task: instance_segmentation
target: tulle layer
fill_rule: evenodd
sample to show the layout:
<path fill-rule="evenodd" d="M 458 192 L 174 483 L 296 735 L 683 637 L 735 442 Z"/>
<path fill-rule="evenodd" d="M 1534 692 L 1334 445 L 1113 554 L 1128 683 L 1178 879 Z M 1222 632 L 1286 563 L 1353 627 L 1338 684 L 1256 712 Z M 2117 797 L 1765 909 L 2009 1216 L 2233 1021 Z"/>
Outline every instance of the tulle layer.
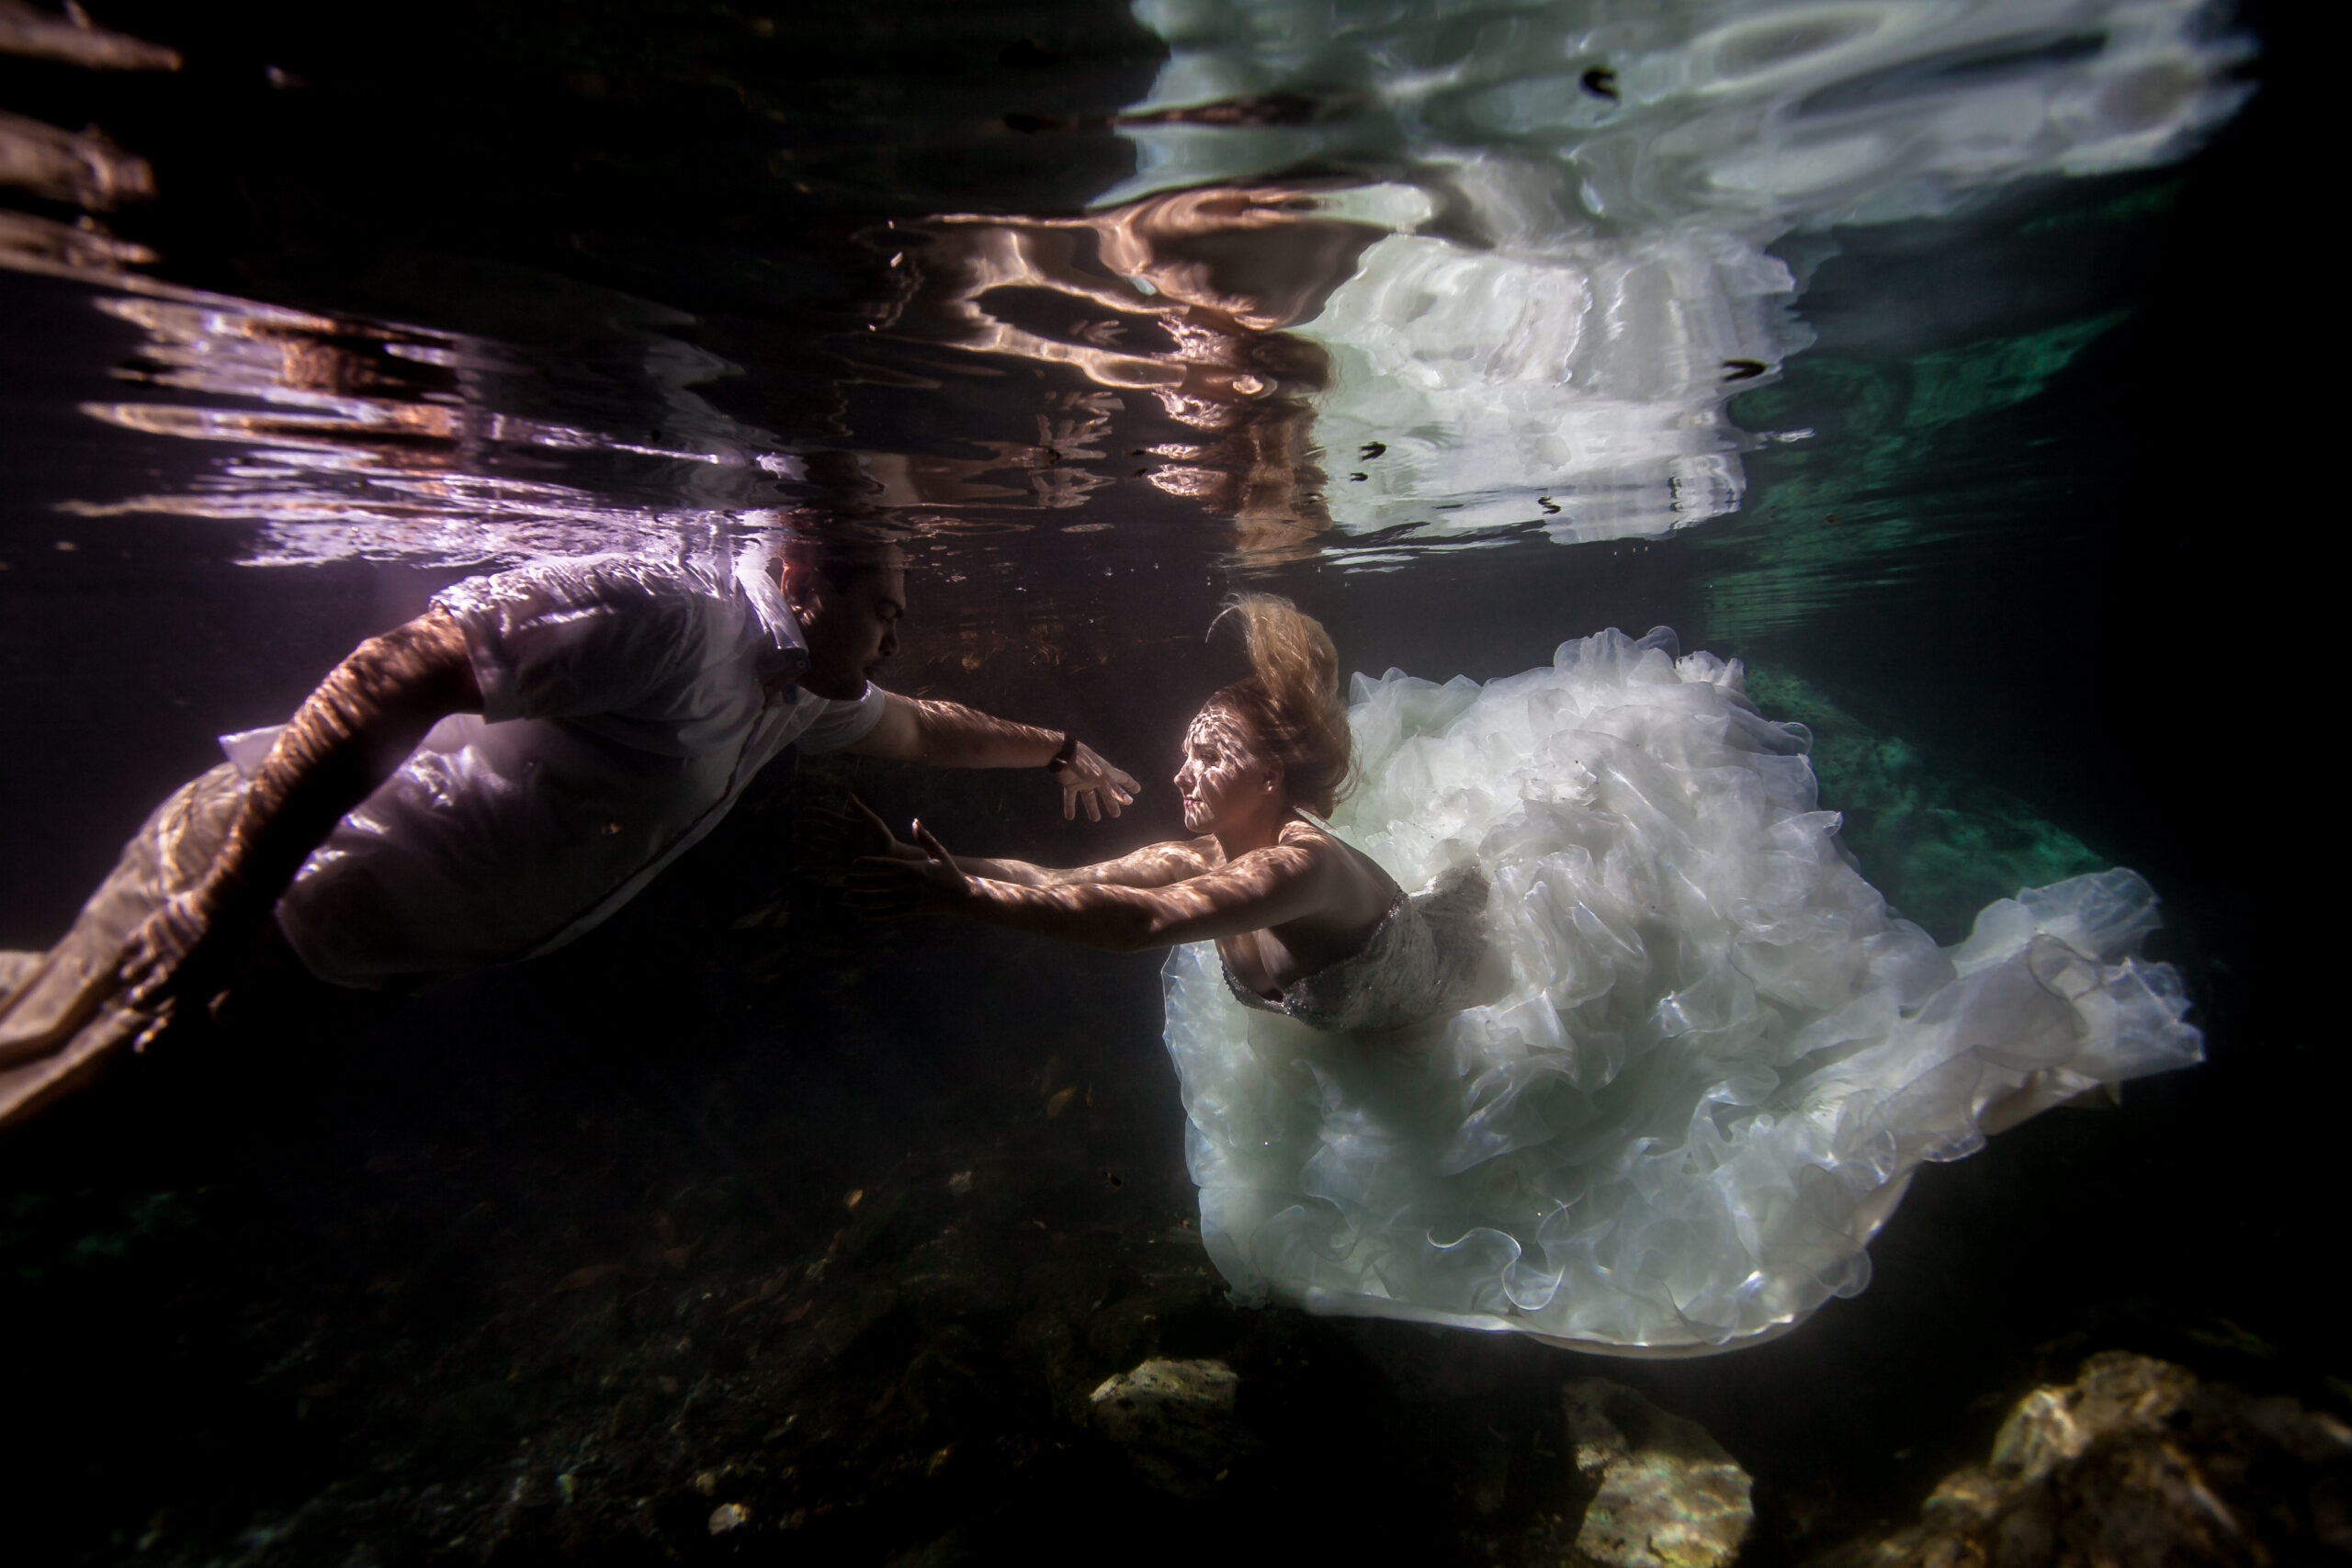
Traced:
<path fill-rule="evenodd" d="M 1315 1310 L 1523 1331 L 1637 1355 L 1723 1349 L 1780 1330 L 1869 1281 L 1867 1244 L 1919 1163 L 1964 1156 L 2002 1127 L 2072 1096 L 2201 1059 L 2175 972 L 2131 955 L 2156 918 L 2146 882 L 2124 869 L 2075 878 L 1986 907 L 1968 941 L 1947 950 L 1894 913 L 1840 852 L 1837 815 L 1818 808 L 1804 727 L 1769 722 L 1745 698 L 1741 667 L 1702 653 L 1678 659 L 1663 628 L 1637 640 L 1614 630 L 1561 647 L 1552 667 L 1487 683 L 1356 677 L 1352 715 L 1363 783 L 1333 825 L 1410 886 L 1476 861 L 1492 883 L 1486 916 L 1498 999 L 1388 1035 L 1325 1034 L 1233 1001 L 1208 945 L 1177 951 L 1167 967 L 1167 1034 L 1190 1119 L 1188 1155 L 1209 1254 L 1242 1300 L 1280 1294 Z"/>

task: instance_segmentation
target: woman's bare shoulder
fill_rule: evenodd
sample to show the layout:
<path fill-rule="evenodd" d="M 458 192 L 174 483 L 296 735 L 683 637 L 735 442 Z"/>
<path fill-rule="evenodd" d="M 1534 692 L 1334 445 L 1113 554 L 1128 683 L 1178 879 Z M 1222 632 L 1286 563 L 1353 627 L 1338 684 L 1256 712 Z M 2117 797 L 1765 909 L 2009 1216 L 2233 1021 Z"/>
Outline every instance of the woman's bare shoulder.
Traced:
<path fill-rule="evenodd" d="M 1377 892 L 1383 898 L 1395 896 L 1399 887 L 1381 864 L 1319 825 L 1295 818 L 1283 827 L 1280 843 L 1307 852 L 1317 863 Z"/>
<path fill-rule="evenodd" d="M 1358 853 L 1327 829 L 1303 819 L 1294 818 L 1283 825 L 1277 841 L 1280 846 L 1306 852 L 1319 861 L 1328 860 L 1336 863 L 1347 863 L 1358 858 Z"/>

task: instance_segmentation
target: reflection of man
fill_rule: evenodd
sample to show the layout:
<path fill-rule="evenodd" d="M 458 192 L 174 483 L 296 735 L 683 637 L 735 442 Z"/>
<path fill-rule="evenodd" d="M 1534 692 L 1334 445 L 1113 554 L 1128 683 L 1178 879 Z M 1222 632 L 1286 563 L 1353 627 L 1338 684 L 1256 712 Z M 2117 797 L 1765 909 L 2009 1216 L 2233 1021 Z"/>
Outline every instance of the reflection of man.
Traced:
<path fill-rule="evenodd" d="M 1103 392 L 1064 395 L 1057 410 L 1039 410 L 1035 445 L 1000 443 L 986 460 L 869 451 L 859 457 L 888 503 L 904 506 L 993 504 L 1028 498 L 998 479 L 1005 469 L 1027 469 L 1027 489 L 1040 507 L 1074 507 L 1111 478 L 1084 465 L 1106 457 L 1096 442 L 1137 447 L 1159 461 L 1136 471 L 1150 484 L 1233 520 L 1241 549 L 1261 560 L 1311 554 L 1329 522 L 1312 436 L 1313 396 L 1329 383 L 1330 367 L 1321 347 L 1287 329 L 1314 317 L 1384 231 L 1332 215 L 1306 186 L 1184 190 L 1075 218 L 944 215 L 917 226 L 932 242 L 918 253 L 893 335 L 947 342 L 961 349 L 1073 367 Z M 1131 391 L 1149 395 L 1177 428 L 1132 442 L 1114 434 L 1110 415 Z"/>
<path fill-rule="evenodd" d="M 515 961 L 560 947 L 603 921 L 722 818 L 759 769 L 790 745 L 956 767 L 1047 766 L 1064 789 L 1066 815 L 1120 811 L 1136 782 L 1067 735 L 881 691 L 867 678 L 896 649 L 904 570 L 894 550 L 769 537 L 727 558 L 680 566 L 620 556 L 554 562 L 463 581 L 437 596 L 429 613 L 355 649 L 281 728 L 227 739 L 232 761 L 185 787 L 152 817 L 62 943 L 44 955 L 14 955 L 0 976 L 0 1123 L 85 1081 L 117 1046 L 217 996 L 265 940 L 279 940 L 320 979 L 375 987 Z"/>

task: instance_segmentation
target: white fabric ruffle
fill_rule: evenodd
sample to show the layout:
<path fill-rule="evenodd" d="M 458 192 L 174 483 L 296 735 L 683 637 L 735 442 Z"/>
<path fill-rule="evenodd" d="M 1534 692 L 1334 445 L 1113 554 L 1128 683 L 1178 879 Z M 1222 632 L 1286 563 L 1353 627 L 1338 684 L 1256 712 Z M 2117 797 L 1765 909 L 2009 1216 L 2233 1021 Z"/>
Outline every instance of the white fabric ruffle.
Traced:
<path fill-rule="evenodd" d="M 1894 914 L 1840 852 L 1836 813 L 1818 809 L 1804 727 L 1765 720 L 1745 698 L 1741 665 L 1702 653 L 1678 659 L 1668 630 L 1635 639 L 1613 630 L 1560 647 L 1552 667 L 1487 683 L 1356 677 L 1352 714 L 1362 784 L 1333 826 L 1410 887 L 1475 860 L 1488 876 L 1489 1002 L 1386 1035 L 1326 1034 L 1238 1005 L 1225 988 L 1213 944 L 1177 950 L 1166 969 L 1166 1039 L 1181 1079 L 1205 1246 L 1241 1301 L 1283 1296 L 1315 1311 L 1517 1330 L 1625 1354 L 1705 1353 L 1770 1337 L 1869 1280 L 1867 1245 L 1920 1162 L 1962 1157 L 1999 1129 L 2074 1095 L 2202 1058 L 2175 971 L 2130 955 L 2155 919 L 2151 888 L 2125 869 L 2076 878 L 1988 906 L 1968 941 L 1948 950 Z"/>

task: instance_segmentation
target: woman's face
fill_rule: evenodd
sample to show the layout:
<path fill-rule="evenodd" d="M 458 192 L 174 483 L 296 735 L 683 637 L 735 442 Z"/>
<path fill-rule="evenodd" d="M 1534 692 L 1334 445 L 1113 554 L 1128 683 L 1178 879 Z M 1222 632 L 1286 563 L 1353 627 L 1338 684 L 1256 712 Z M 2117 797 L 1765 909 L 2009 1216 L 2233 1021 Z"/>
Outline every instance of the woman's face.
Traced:
<path fill-rule="evenodd" d="M 1201 709 L 1188 729 L 1183 742 L 1183 761 L 1174 780 L 1180 795 L 1186 829 L 1197 833 L 1212 832 L 1248 815 L 1263 803 L 1278 799 L 1280 769 L 1261 749 L 1256 736 L 1239 717 L 1221 705 L 1212 704 Z"/>

